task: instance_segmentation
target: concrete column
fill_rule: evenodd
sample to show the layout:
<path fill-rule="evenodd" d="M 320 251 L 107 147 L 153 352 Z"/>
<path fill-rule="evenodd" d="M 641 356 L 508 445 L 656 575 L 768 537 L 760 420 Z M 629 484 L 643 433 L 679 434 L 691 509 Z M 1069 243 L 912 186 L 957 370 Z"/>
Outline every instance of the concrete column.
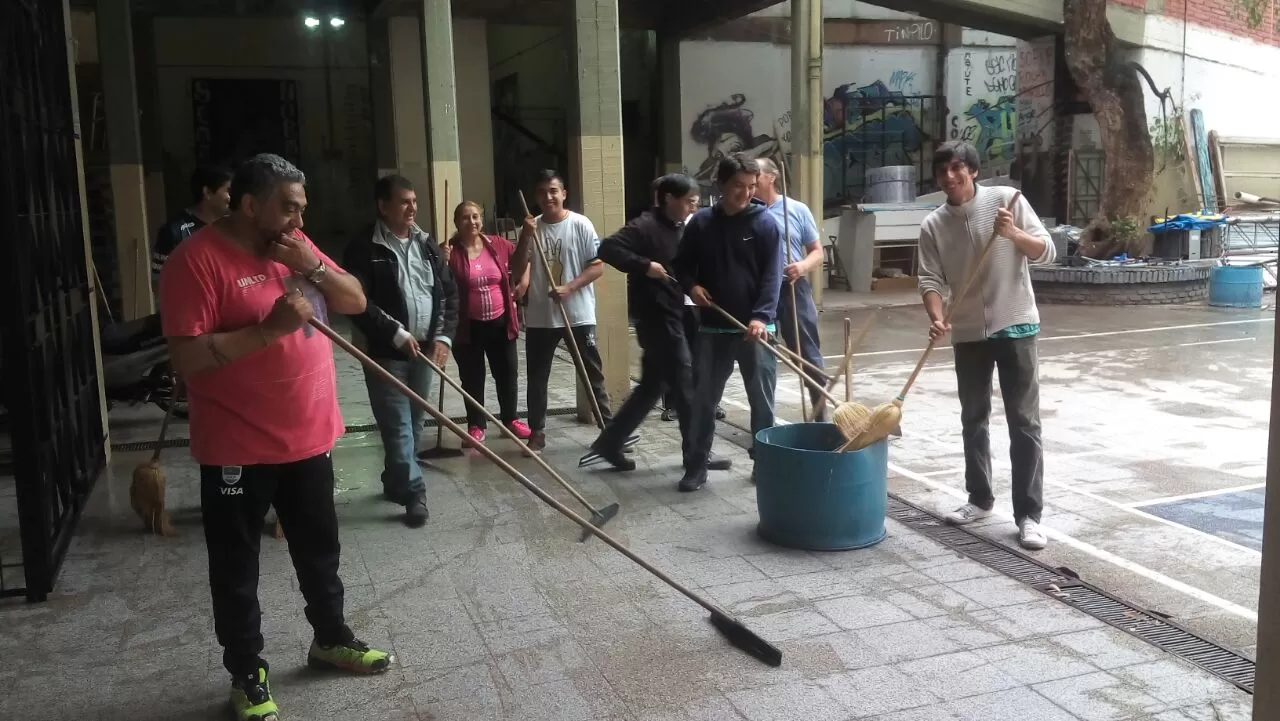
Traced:
<path fill-rule="evenodd" d="M 572 33 L 577 94 L 577 107 L 570 144 L 574 178 L 580 195 L 577 203 L 602 237 L 612 233 L 625 223 L 625 200 L 619 38 L 618 0 L 574 0 Z M 596 282 L 598 344 L 603 361 L 607 389 L 613 405 L 617 407 L 630 392 L 630 340 L 628 328 L 625 275 L 607 266 L 604 276 Z M 577 398 L 580 417 L 590 418 L 586 390 L 579 385 Z"/>
<path fill-rule="evenodd" d="M 140 119 L 139 125 L 142 139 L 144 178 L 148 228 L 154 231 L 164 224 L 168 216 L 164 172 L 163 142 L 154 32 L 154 19 L 151 15 L 134 16 L 134 62 L 139 99 Z"/>
<path fill-rule="evenodd" d="M 821 232 L 824 213 L 824 162 L 823 157 L 824 109 L 822 85 L 823 33 L 823 0 L 792 0 L 791 7 L 792 42 L 791 47 L 792 73 L 792 113 L 793 195 L 810 207 Z M 809 275 L 815 301 L 821 309 L 823 285 L 823 274 L 820 266 Z"/>
<path fill-rule="evenodd" d="M 1280 501 L 1280 434 L 1280 368 L 1273 359 L 1273 373 L 1267 466 L 1260 590 L 1259 594 L 1255 684 L 1252 717 L 1254 721 L 1272 721 L 1280 716 L 1280 684 L 1269 683 L 1280 678 Z M 1280 334 L 1275 334 L 1274 350 L 1280 359 Z"/>
<path fill-rule="evenodd" d="M 99 0 L 96 11 L 98 41 L 108 142 L 113 210 L 123 314 L 127 320 L 154 313 L 154 302 L 149 277 L 150 235 L 148 228 L 142 145 L 139 124 L 139 97 L 134 71 L 132 25 L 128 0 Z"/>
<path fill-rule="evenodd" d="M 428 142 L 430 164 L 431 216 L 433 220 L 433 235 L 438 239 L 445 237 L 451 232 L 451 208 L 460 200 L 462 189 L 454 53 L 454 33 L 450 0 L 423 0 L 422 21 L 422 39 Z"/>
<path fill-rule="evenodd" d="M 387 17 L 370 17 L 367 26 L 367 45 L 369 53 L 371 120 L 373 135 L 376 174 L 378 178 L 397 172 L 396 139 L 396 126 L 394 114 L 393 88 L 390 52 L 389 23 Z"/>
<path fill-rule="evenodd" d="M 684 169 L 683 156 L 684 120 L 682 114 L 680 47 L 680 38 L 673 33 L 661 33 L 658 40 L 658 65 L 660 101 L 658 107 L 661 119 L 661 154 L 664 172 L 669 173 L 680 172 Z"/>
<path fill-rule="evenodd" d="M 89 230 L 89 217 L 86 200 L 85 164 L 83 151 L 76 69 L 77 62 L 75 41 L 69 0 L 62 0 L 63 29 L 67 48 L 67 55 L 70 103 L 73 131 L 75 136 L 74 145 L 78 190 L 79 194 L 83 250 L 88 280 L 85 300 L 89 305 L 93 331 L 93 346 L 94 350 L 101 424 L 104 431 L 104 451 L 108 466 L 111 461 L 111 441 L 104 381 L 101 371 L 103 364 L 98 328 L 100 324 L 98 300 L 102 291 L 94 267 L 91 238 Z"/>
<path fill-rule="evenodd" d="M 395 16 L 388 19 L 388 47 L 390 82 L 389 102 L 391 109 L 393 134 L 394 164 L 381 170 L 391 170 L 411 180 L 420 191 L 420 215 L 428 225 L 431 181 L 427 123 L 424 111 L 424 85 L 421 22 L 417 17 Z"/>

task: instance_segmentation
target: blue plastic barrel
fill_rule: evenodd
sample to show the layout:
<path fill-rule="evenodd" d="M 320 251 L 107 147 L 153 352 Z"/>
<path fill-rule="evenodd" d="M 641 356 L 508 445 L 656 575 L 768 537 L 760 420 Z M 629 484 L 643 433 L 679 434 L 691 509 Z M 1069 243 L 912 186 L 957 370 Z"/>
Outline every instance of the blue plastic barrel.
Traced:
<path fill-rule="evenodd" d="M 1264 290 L 1264 269 L 1260 266 L 1224 266 L 1212 267 L 1209 280 L 1209 305 L 1218 307 L 1261 308 Z"/>
<path fill-rule="evenodd" d="M 767 541 L 786 547 L 810 550 L 850 550 L 874 545 L 884 539 L 887 496 L 887 439 L 859 451 L 840 453 L 834 452 L 845 440 L 839 429 L 831 423 L 804 423 L 775 426 L 756 433 L 755 450 L 757 502 L 759 516 L 758 533 Z"/>

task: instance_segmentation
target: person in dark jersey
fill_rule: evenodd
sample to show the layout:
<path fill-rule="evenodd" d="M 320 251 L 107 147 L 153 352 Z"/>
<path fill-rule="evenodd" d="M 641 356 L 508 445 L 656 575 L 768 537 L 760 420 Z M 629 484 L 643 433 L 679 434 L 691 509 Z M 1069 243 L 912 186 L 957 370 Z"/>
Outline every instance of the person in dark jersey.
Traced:
<path fill-rule="evenodd" d="M 232 172 L 221 166 L 203 166 L 196 169 L 190 180 L 192 204 L 175 215 L 158 230 L 151 254 L 151 272 L 153 287 L 158 289 L 158 281 L 161 270 L 168 257 L 179 244 L 198 230 L 229 213 Z"/>

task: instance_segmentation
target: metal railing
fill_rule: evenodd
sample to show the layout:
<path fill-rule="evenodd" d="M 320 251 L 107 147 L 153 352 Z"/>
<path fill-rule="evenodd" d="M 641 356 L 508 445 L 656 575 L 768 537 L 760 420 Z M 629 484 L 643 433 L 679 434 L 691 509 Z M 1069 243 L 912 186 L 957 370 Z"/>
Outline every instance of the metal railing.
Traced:
<path fill-rule="evenodd" d="M 3 239 L 0 302 L 5 309 L 0 329 L 5 426 L 11 442 L 12 478 L 0 478 L 0 483 L 12 484 L 14 495 L 0 494 L 0 503 L 15 503 L 17 513 L 0 513 L 0 596 L 24 595 L 30 601 L 43 601 L 51 590 L 89 492 L 105 466 L 104 435 L 98 391 L 90 290 L 86 267 L 75 144 L 74 110 L 71 99 L 65 22 L 60 3 L 26 1 L 0 3 L 0 123 L 0 235 Z M 23 587 L 12 585 L 13 556 L 15 535 L 20 549 Z"/>
<path fill-rule="evenodd" d="M 936 96 L 903 94 L 889 91 L 880 84 L 849 90 L 841 96 L 827 99 L 827 117 L 824 130 L 824 191 L 826 205 L 861 202 L 867 191 L 866 171 L 888 166 L 911 166 L 917 168 L 917 194 L 932 192 L 934 184 L 930 170 L 933 149 L 939 141 L 944 101 Z"/>

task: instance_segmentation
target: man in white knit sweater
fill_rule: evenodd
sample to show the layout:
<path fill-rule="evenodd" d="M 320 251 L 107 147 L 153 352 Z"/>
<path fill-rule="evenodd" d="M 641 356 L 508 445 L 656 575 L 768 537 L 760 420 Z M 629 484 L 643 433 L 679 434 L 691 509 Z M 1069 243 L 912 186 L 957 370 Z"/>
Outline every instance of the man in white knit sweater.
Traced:
<path fill-rule="evenodd" d="M 929 336 L 936 339 L 950 333 L 954 352 L 965 459 L 968 502 L 946 516 L 949 523 L 965 525 L 990 515 L 994 506 L 989 428 L 993 374 L 997 370 L 1009 429 L 1013 506 L 1019 544 L 1030 550 L 1044 549 L 1047 541 L 1040 525 L 1042 511 L 1043 459 L 1039 403 L 1037 334 L 1040 320 L 1029 275 L 1029 265 L 1051 263 L 1057 256 L 1051 238 L 1029 203 L 1021 197 L 1011 206 L 1016 190 L 1009 187 L 980 187 L 976 182 L 980 160 L 976 149 L 967 142 L 948 142 L 937 149 L 932 160 L 935 178 L 948 200 L 922 222 L 919 246 L 919 287 L 930 321 Z M 994 228 L 998 234 L 973 287 L 959 303 L 949 322 L 944 321 L 944 293 L 954 300 L 962 291 Z"/>

